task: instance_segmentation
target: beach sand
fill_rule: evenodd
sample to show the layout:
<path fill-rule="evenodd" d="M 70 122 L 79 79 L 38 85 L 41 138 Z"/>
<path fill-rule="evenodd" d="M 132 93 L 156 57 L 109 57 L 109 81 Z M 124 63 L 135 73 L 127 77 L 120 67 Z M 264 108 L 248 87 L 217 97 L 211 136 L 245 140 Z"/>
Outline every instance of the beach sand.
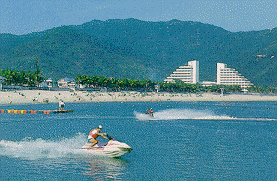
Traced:
<path fill-rule="evenodd" d="M 166 101 L 277 101 L 277 96 L 269 96 L 271 95 L 262 96 L 258 94 L 253 95 L 243 94 L 227 94 L 223 95 L 210 93 L 196 94 L 167 93 L 163 92 L 159 93 L 152 92 L 142 93 L 133 91 L 127 92 L 102 92 L 72 91 L 57 91 L 35 90 L 20 90 L 16 91 L 4 91 L 0 92 L 0 104 L 25 104 L 48 103 L 57 103 L 61 100 L 67 103 L 73 103 L 96 102 L 144 102 L 151 101 L 149 102 Z"/>

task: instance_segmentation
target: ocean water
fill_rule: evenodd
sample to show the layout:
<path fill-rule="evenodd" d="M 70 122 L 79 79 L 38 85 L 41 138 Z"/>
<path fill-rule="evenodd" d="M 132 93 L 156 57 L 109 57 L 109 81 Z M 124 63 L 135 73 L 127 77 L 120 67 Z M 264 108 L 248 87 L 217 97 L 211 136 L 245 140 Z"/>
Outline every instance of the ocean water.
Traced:
<path fill-rule="evenodd" d="M 277 102 L 141 102 L 137 103 L 131 102 L 116 103 L 66 103 L 66 109 L 73 109 L 74 113 L 60 114 L 0 114 L 0 142 L 1 180 L 277 180 Z M 130 145 L 134 149 L 129 153 L 119 158 L 112 158 L 96 155 L 90 155 L 80 152 L 79 148 L 86 143 L 87 132 L 101 124 L 103 127 L 102 131 Z M 57 109 L 58 105 L 54 104 L 38 104 L 36 105 L 0 105 L 0 109 L 51 110 Z M 155 117 L 151 118 L 144 114 L 145 110 L 153 107 Z M 100 139 L 101 143 L 106 140 Z"/>

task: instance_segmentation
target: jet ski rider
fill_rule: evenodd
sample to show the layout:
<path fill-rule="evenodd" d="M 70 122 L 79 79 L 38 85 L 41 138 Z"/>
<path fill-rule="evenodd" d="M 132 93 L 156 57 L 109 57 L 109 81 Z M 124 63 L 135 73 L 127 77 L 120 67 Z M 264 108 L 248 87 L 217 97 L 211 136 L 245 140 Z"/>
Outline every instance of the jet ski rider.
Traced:
<path fill-rule="evenodd" d="M 108 134 L 106 133 L 101 133 L 102 126 L 100 125 L 97 127 L 99 128 L 93 129 L 89 132 L 88 141 L 88 143 L 91 143 L 91 147 L 92 147 L 100 141 L 98 141 L 95 139 L 99 136 L 101 136 L 105 139 L 109 139 L 105 136 L 103 136 Z"/>
<path fill-rule="evenodd" d="M 146 114 L 148 114 L 153 117 L 153 109 L 151 108 L 148 110 L 146 110 Z"/>
<path fill-rule="evenodd" d="M 149 113 L 152 117 L 153 115 L 153 109 L 151 107 L 149 110 Z"/>

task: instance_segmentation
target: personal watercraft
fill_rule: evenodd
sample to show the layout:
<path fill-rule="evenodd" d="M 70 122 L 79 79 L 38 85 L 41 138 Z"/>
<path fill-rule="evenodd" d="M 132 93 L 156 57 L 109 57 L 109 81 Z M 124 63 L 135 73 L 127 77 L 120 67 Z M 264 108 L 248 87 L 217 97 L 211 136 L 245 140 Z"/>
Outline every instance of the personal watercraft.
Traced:
<path fill-rule="evenodd" d="M 147 109 L 145 114 L 150 116 L 153 117 L 153 112 L 152 108 L 148 110 Z"/>
<path fill-rule="evenodd" d="M 152 117 L 154 117 L 152 112 L 152 114 L 150 113 L 145 113 L 145 115 Z"/>
<path fill-rule="evenodd" d="M 125 154 L 130 152 L 132 149 L 130 146 L 125 143 L 121 142 L 114 138 L 108 135 L 107 134 L 107 138 L 110 140 L 106 143 L 98 143 L 92 147 L 91 148 L 91 143 L 86 143 L 82 148 L 82 150 L 84 150 L 89 153 L 96 154 L 102 154 L 111 157 L 119 157 Z"/>

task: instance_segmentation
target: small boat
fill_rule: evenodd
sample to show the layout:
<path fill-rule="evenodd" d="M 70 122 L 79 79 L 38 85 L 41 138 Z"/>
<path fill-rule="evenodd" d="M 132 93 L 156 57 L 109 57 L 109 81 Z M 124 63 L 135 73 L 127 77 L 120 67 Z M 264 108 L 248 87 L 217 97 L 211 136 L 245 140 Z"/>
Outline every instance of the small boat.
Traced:
<path fill-rule="evenodd" d="M 110 157 L 119 157 L 125 154 L 130 152 L 132 149 L 130 146 L 125 143 L 121 142 L 114 138 L 107 135 L 107 138 L 110 140 L 106 143 L 99 143 L 91 147 L 91 143 L 86 143 L 82 148 L 83 151 L 84 149 L 87 153 L 104 155 Z"/>
<path fill-rule="evenodd" d="M 72 110 L 55 110 L 52 112 L 57 113 L 70 113 L 74 111 Z"/>

